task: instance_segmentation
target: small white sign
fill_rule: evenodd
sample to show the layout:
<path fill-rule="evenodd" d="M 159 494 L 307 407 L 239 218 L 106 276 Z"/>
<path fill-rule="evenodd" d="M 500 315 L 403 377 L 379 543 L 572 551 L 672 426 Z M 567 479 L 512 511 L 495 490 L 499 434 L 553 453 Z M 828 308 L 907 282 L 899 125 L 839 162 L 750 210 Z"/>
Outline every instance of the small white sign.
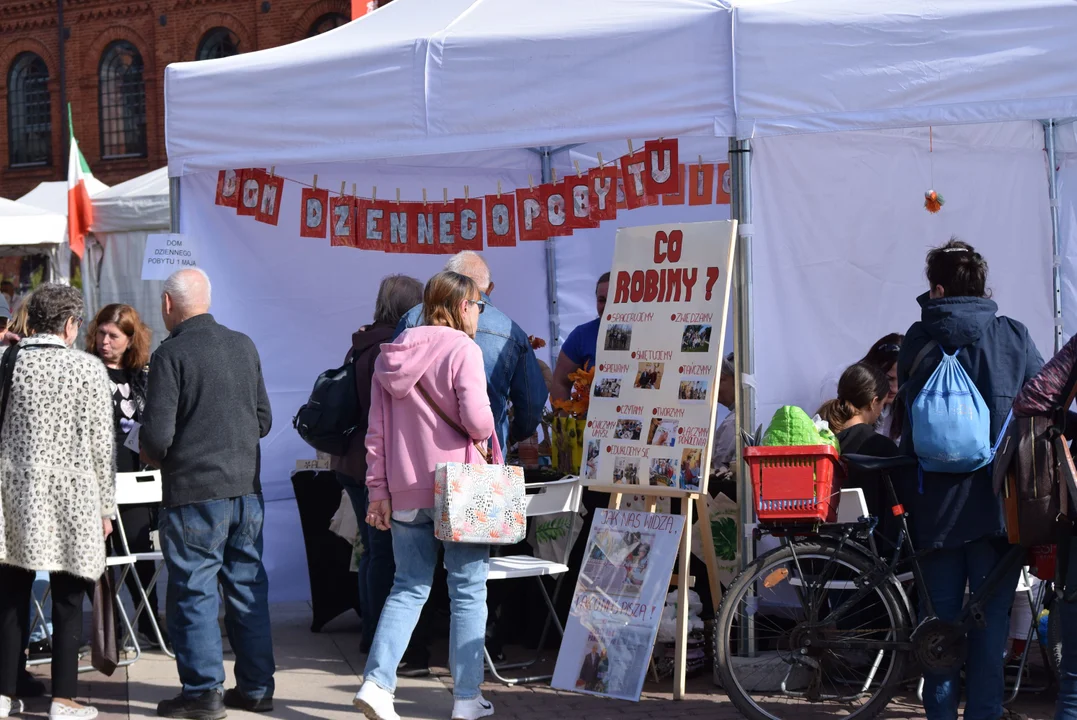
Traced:
<path fill-rule="evenodd" d="M 124 447 L 136 453 L 140 453 L 139 437 L 140 435 L 140 423 L 134 422 L 131 429 L 128 433 L 127 437 L 124 443 Z"/>
<path fill-rule="evenodd" d="M 165 280 L 177 270 L 199 267 L 197 245 L 193 237 L 181 234 L 149 234 L 147 238 L 142 273 L 142 280 Z"/>
<path fill-rule="evenodd" d="M 296 471 L 328 470 L 330 465 L 329 458 L 324 459 L 310 460 L 296 460 Z"/>

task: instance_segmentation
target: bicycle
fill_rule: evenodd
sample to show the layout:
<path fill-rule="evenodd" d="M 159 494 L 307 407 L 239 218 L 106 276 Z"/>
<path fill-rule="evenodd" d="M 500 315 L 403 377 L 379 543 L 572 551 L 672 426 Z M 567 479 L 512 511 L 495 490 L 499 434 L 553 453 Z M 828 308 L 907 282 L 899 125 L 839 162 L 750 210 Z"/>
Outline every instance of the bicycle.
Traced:
<path fill-rule="evenodd" d="M 738 710 L 750 720 L 810 720 L 814 718 L 870 720 L 883 710 L 906 681 L 912 679 L 910 660 L 919 671 L 948 672 L 964 665 L 966 633 L 975 626 L 985 627 L 984 603 L 998 590 L 1001 579 L 1023 564 L 1025 553 L 1019 546 L 1010 550 L 977 592 L 969 597 L 955 622 L 943 621 L 936 616 L 919 564 L 924 553 L 917 553 L 909 536 L 907 516 L 897 497 L 890 474 L 917 465 L 913 457 L 880 458 L 848 455 L 843 460 L 852 469 L 881 474 L 899 529 L 892 551 L 883 558 L 875 541 L 876 518 L 864 515 L 855 522 L 809 526 L 779 523 L 755 529 L 757 540 L 765 533 L 781 539 L 783 545 L 759 557 L 732 581 L 721 605 L 715 628 L 715 657 L 721 684 Z M 902 580 L 913 582 L 924 620 L 919 621 Z M 912 570 L 899 578 L 899 568 Z"/>

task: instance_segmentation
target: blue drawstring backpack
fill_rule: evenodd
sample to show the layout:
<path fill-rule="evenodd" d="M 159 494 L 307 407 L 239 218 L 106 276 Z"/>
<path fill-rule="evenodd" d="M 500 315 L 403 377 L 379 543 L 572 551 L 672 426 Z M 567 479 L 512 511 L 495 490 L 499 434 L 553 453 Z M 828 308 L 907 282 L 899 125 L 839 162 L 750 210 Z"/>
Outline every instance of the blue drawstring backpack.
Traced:
<path fill-rule="evenodd" d="M 993 451 L 990 435 L 990 412 L 982 396 L 967 372 L 957 358 L 957 353 L 949 354 L 944 351 L 941 361 L 909 408 L 913 445 L 923 471 L 947 473 L 969 473 L 984 467 L 992 461 Z M 912 373 L 919 363 L 914 361 Z M 930 350 L 932 343 L 924 351 Z"/>

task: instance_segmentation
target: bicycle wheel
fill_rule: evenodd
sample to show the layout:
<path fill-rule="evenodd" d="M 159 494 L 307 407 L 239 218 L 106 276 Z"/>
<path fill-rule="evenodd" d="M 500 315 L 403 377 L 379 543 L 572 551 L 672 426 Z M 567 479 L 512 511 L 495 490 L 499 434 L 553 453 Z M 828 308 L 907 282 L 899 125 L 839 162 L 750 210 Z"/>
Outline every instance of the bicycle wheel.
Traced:
<path fill-rule="evenodd" d="M 849 549 L 836 550 L 836 543 L 821 540 L 797 543 L 794 548 L 785 545 L 759 558 L 734 580 L 722 602 L 715 630 L 715 654 L 721 684 L 738 710 L 749 720 L 832 720 L 836 718 L 868 720 L 880 712 L 900 687 L 908 657 L 907 643 L 911 630 L 904 606 L 888 581 L 871 590 L 866 597 L 849 604 L 856 590 L 855 579 L 872 570 L 871 560 Z"/>

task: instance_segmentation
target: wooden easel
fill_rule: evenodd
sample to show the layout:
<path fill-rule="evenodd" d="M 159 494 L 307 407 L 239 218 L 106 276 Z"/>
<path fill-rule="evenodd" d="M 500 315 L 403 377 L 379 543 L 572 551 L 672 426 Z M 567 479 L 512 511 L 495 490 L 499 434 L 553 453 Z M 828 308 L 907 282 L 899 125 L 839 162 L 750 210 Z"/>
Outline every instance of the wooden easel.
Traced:
<path fill-rule="evenodd" d="M 710 585 L 713 608 L 716 614 L 721 597 L 721 593 L 718 578 L 717 557 L 714 549 L 709 510 L 706 505 L 706 475 L 701 475 L 701 490 L 697 492 L 663 487 L 608 484 L 589 485 L 588 490 L 610 493 L 609 508 L 621 509 L 624 494 L 644 495 L 647 512 L 655 513 L 660 496 L 681 499 L 680 513 L 684 518 L 684 526 L 675 574 L 671 578 L 670 585 L 676 587 L 678 592 L 677 609 L 677 626 L 675 642 L 674 683 L 673 696 L 676 701 L 684 698 L 686 683 L 688 620 L 688 591 L 694 582 L 690 572 L 693 509 L 701 519 L 700 525 L 703 557 L 706 565 Z M 652 658 L 650 666 L 653 679 L 657 680 L 657 673 Z M 631 488 L 637 488 L 643 492 L 631 492 Z"/>

